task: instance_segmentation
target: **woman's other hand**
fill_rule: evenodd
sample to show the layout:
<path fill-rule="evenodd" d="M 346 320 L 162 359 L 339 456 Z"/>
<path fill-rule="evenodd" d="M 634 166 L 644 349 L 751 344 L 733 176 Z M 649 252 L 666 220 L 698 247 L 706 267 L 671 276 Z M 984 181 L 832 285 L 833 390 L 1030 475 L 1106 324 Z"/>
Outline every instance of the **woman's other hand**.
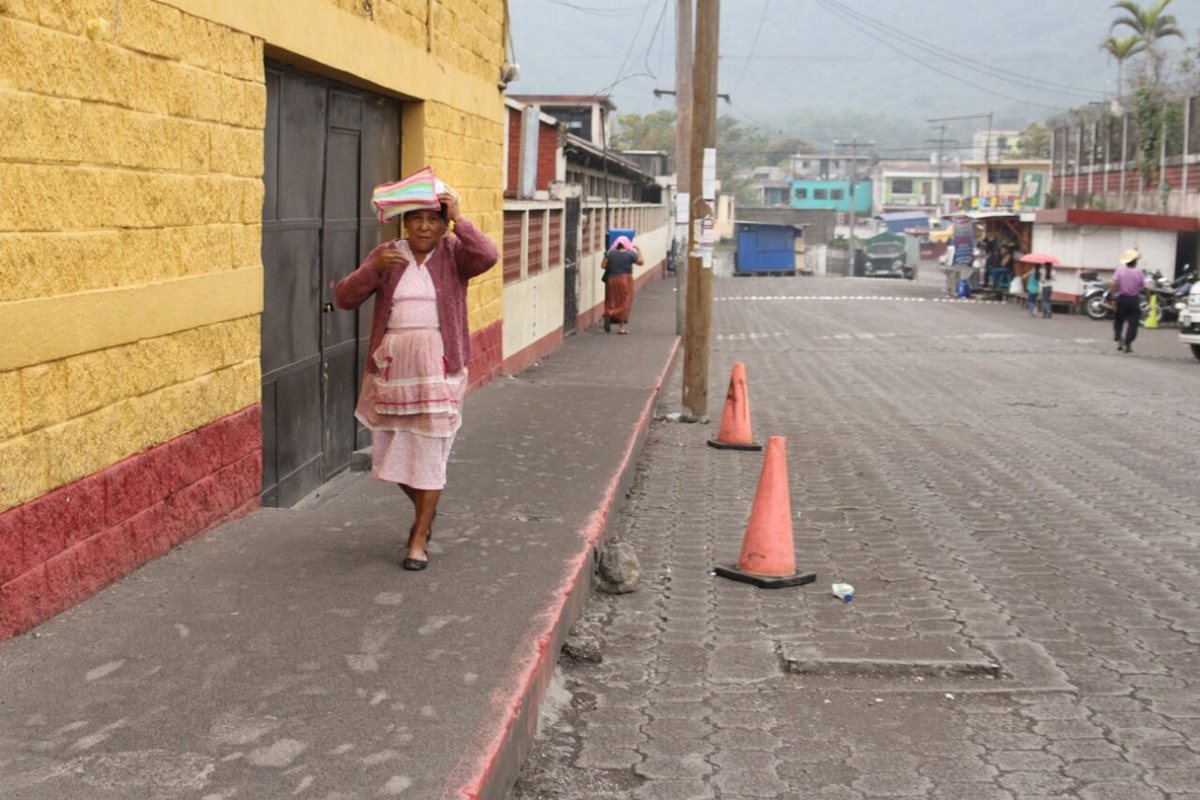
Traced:
<path fill-rule="evenodd" d="M 455 196 L 448 193 L 443 193 L 438 195 L 439 201 L 445 206 L 447 214 L 448 221 L 456 222 L 459 218 L 461 213 L 459 203 Z"/>
<path fill-rule="evenodd" d="M 385 274 L 392 269 L 402 267 L 407 265 L 408 261 L 405 257 L 399 250 L 392 248 L 387 248 L 378 254 L 372 266 L 375 270 L 381 274 Z"/>

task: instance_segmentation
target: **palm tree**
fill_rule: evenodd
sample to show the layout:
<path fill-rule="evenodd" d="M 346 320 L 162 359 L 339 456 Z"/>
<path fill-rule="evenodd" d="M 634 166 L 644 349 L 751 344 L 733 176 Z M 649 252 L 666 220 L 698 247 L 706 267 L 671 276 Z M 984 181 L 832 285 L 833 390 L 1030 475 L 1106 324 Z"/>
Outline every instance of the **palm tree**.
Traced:
<path fill-rule="evenodd" d="M 1127 37 L 1111 36 L 1101 45 L 1101 49 L 1113 56 L 1117 62 L 1117 99 L 1119 105 L 1122 101 L 1123 79 L 1123 64 L 1128 59 L 1145 49 L 1145 42 L 1135 33 Z"/>
<path fill-rule="evenodd" d="M 1164 56 L 1156 47 L 1157 41 L 1170 37 L 1185 38 L 1174 15 L 1165 13 L 1166 9 L 1173 0 L 1157 0 L 1144 8 L 1133 0 L 1120 0 L 1113 3 L 1111 7 L 1122 12 L 1110 26 L 1110 31 L 1120 27 L 1128 27 L 1136 37 L 1140 39 L 1152 61 L 1155 85 L 1160 82 Z"/>

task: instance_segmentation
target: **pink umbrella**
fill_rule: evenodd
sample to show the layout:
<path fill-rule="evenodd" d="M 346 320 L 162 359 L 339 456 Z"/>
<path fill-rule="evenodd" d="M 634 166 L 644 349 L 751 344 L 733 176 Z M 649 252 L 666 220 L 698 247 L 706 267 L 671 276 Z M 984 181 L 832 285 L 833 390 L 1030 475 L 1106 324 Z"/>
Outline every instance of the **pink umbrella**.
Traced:
<path fill-rule="evenodd" d="M 1058 265 L 1062 262 L 1056 257 L 1044 253 L 1036 252 L 1021 255 L 1020 261 L 1037 264 L 1045 264 Z"/>

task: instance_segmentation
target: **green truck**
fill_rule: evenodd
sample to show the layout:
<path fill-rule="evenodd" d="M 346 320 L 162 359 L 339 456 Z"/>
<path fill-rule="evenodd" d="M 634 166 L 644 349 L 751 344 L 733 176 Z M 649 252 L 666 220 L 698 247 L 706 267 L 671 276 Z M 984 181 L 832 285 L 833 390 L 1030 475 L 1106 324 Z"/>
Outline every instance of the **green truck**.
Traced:
<path fill-rule="evenodd" d="M 864 241 L 863 251 L 865 256 L 862 274 L 867 277 L 888 277 L 914 279 L 919 258 L 919 243 L 916 237 L 906 233 L 881 233 Z"/>

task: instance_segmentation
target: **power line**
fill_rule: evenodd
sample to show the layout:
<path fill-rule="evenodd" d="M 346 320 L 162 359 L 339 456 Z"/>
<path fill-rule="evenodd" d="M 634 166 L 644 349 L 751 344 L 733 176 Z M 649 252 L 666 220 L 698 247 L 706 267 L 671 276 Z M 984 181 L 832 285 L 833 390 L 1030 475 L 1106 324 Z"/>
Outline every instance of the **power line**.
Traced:
<path fill-rule="evenodd" d="M 742 71 L 731 92 L 736 92 L 745 76 L 750 62 L 754 57 L 758 42 L 769 7 L 770 0 L 764 0 L 763 5 L 763 10 L 758 23 L 750 48 L 750 53 L 745 60 Z"/>
<path fill-rule="evenodd" d="M 956 63 L 963 68 L 993 79 L 998 78 L 1007 82 L 1047 93 L 1047 86 L 1056 89 L 1055 94 L 1070 95 L 1083 98 L 1091 98 L 1095 95 L 1080 92 L 1078 86 L 1070 86 L 1024 75 L 997 65 L 979 66 L 971 59 L 940 47 L 855 10 L 836 0 L 822 0 L 826 3 L 882 33 L 899 38 L 923 49 L 941 51 L 946 59 Z"/>
<path fill-rule="evenodd" d="M 619 68 L 618 67 L 617 75 L 610 87 L 615 85 L 620 82 L 624 75 L 626 66 L 636 46 L 637 40 L 646 18 L 646 13 L 650 7 L 650 1 L 642 9 L 642 15 L 639 20 L 638 25 L 633 35 L 630 40 L 630 44 Z"/>
<path fill-rule="evenodd" d="M 1060 106 L 1054 106 L 1008 95 L 953 74 L 941 71 L 898 47 L 881 35 L 865 28 L 860 25 L 841 11 L 839 6 L 835 5 L 832 0 L 816 0 L 818 4 L 848 24 L 908 59 L 942 76 L 984 92 L 1015 102 L 1049 109 L 1060 112 L 1068 110 Z"/>
<path fill-rule="evenodd" d="M 908 59 L 906 55 L 852 56 L 841 54 L 810 54 L 806 55 L 788 54 L 772 54 L 754 53 L 753 58 L 760 61 L 803 62 L 811 62 L 835 64 L 844 63 L 892 63 Z M 525 61 L 615 60 L 621 57 L 618 53 L 607 53 L 538 55 L 527 56 Z M 1035 58 L 1041 61 L 1095 61 L 1094 57 L 1084 56 L 1052 56 L 1026 53 L 1026 57 Z M 952 57 L 933 54 L 926 54 L 924 58 L 928 61 L 956 61 Z M 730 54 L 722 56 L 723 60 L 734 61 L 752 57 L 748 55 Z"/>
<path fill-rule="evenodd" d="M 658 77 L 650 66 L 649 61 L 650 53 L 654 46 L 655 40 L 661 30 L 666 11 L 669 4 L 669 0 L 663 0 L 662 8 L 654 29 L 651 33 L 649 41 L 643 55 L 643 62 L 646 68 L 646 71 L 651 73 L 656 78 Z"/>
<path fill-rule="evenodd" d="M 639 10 L 644 10 L 652 4 L 653 0 L 649 0 L 643 5 L 630 6 L 621 8 L 601 7 L 586 7 L 562 0 L 547 0 L 549 3 L 573 9 L 593 16 L 615 18 L 625 16 L 631 16 Z"/>

